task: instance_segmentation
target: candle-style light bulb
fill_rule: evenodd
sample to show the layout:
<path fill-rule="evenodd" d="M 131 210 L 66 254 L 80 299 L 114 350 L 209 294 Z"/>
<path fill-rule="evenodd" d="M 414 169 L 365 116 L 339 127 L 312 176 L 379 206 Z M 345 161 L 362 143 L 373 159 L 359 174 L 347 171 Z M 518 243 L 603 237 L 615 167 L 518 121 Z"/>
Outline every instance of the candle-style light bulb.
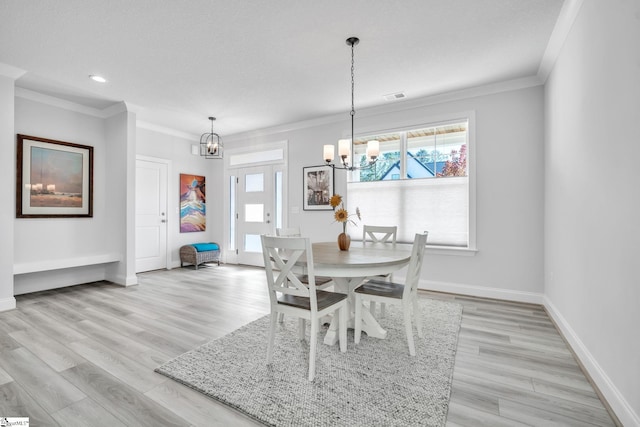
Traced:
<path fill-rule="evenodd" d="M 324 145 L 323 150 L 323 157 L 325 161 L 325 162 L 329 163 L 334 160 L 334 157 L 335 149 L 334 145 Z"/>
<path fill-rule="evenodd" d="M 379 155 L 379 141 L 375 140 L 372 140 L 367 142 L 367 156 L 371 158 L 372 159 L 376 159 Z"/>
<path fill-rule="evenodd" d="M 339 145 L 339 156 L 341 157 L 345 157 L 350 155 L 351 147 L 350 148 L 351 143 L 351 139 L 341 139 L 338 141 Z"/>

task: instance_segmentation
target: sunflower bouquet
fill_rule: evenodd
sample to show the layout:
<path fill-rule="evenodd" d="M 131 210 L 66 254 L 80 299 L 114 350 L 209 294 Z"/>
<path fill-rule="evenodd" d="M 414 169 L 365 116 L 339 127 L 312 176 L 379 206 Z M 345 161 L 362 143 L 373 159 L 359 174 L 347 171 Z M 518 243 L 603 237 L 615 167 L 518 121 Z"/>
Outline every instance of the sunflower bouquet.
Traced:
<path fill-rule="evenodd" d="M 355 220 L 349 218 L 356 216 L 361 221 L 361 216 L 359 208 L 356 208 L 356 213 L 349 215 L 348 211 L 344 207 L 342 196 L 335 194 L 330 198 L 330 204 L 333 208 L 337 208 L 334 213 L 334 218 L 336 222 L 342 223 L 343 229 L 343 233 L 347 234 L 346 233 L 346 227 L 349 222 L 356 226 Z"/>

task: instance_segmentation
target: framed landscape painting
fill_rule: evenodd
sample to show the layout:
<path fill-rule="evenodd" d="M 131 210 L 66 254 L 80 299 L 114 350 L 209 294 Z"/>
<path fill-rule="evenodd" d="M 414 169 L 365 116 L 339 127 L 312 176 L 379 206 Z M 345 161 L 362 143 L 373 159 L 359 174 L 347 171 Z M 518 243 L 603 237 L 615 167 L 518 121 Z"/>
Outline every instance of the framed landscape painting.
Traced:
<path fill-rule="evenodd" d="M 334 193 L 334 180 L 333 167 L 323 165 L 321 166 L 303 167 L 303 210 L 333 210 L 330 204 L 330 200 Z"/>
<path fill-rule="evenodd" d="M 93 147 L 84 145 L 18 134 L 17 139 L 16 214 L 17 218 L 92 217 L 93 213 Z"/>
<path fill-rule="evenodd" d="M 180 174 L 180 233 L 206 231 L 206 194 L 205 177 L 196 175 L 184 174 Z"/>

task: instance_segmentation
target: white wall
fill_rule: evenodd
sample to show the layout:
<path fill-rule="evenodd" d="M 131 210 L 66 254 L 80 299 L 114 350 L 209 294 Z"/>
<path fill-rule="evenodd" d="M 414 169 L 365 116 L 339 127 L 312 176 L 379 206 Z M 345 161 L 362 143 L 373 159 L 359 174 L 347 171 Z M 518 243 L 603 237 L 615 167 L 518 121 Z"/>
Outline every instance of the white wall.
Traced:
<path fill-rule="evenodd" d="M 198 155 L 191 154 L 191 145 L 199 145 L 199 140 L 194 138 L 180 137 L 138 127 L 136 141 L 138 155 L 162 159 L 170 161 L 169 175 L 167 224 L 168 228 L 168 246 L 171 253 L 171 267 L 180 267 L 179 249 L 182 245 L 200 242 L 218 241 L 222 248 L 224 227 L 223 220 L 223 160 L 206 159 Z M 180 233 L 179 216 L 180 199 L 179 194 L 179 177 L 181 173 L 205 176 L 206 182 L 206 231 L 202 232 Z"/>
<path fill-rule="evenodd" d="M 105 181 L 107 206 L 106 213 L 108 218 L 107 229 L 112 230 L 108 237 L 107 246 L 116 248 L 121 257 L 121 262 L 107 266 L 106 276 L 107 280 L 128 286 L 137 284 L 137 278 L 135 272 L 135 168 L 136 131 L 135 133 L 136 118 L 134 113 L 126 111 L 126 106 L 121 102 L 119 112 L 113 114 L 104 121 L 104 132 L 107 143 L 107 149 L 105 154 L 108 170 Z"/>
<path fill-rule="evenodd" d="M 543 276 L 543 87 L 537 86 L 406 109 L 409 104 L 397 103 L 381 109 L 359 112 L 356 118 L 356 133 L 366 133 L 402 126 L 420 126 L 444 115 L 475 111 L 476 123 L 477 241 L 478 251 L 475 256 L 426 255 L 422 286 L 442 290 L 542 303 Z M 339 234 L 341 227 L 333 222 L 332 211 L 302 211 L 302 167 L 322 164 L 322 146 L 349 135 L 350 129 L 349 113 L 345 111 L 344 121 L 324 123 L 295 130 L 255 132 L 226 138 L 226 149 L 288 140 L 289 226 L 298 226 L 316 242 Z M 336 171 L 336 192 L 344 195 L 346 188 L 345 171 Z"/>
<path fill-rule="evenodd" d="M 0 311 L 15 309 L 13 267 L 14 254 L 13 249 L 14 224 L 13 219 L 15 215 L 15 173 L 16 139 L 14 129 L 14 78 L 6 76 L 0 73 L 0 147 L 2 151 L 0 158 L 0 182 L 4 183 L 0 188 L 0 197 L 3 201 L 0 205 L 0 250 Z"/>
<path fill-rule="evenodd" d="M 13 114 L 7 116 L 8 144 L 5 170 L 12 175 L 6 199 L 13 201 L 4 205 L 7 209 L 7 220 L 1 223 L 8 228 L 6 236 L 13 235 L 2 248 L 8 252 L 1 260 L 8 265 L 0 268 L 10 278 L 5 287 L 0 287 L 0 309 L 12 308 L 15 304 L 14 295 L 106 279 L 122 285 L 136 284 L 135 261 L 135 163 L 136 154 L 171 160 L 169 198 L 169 240 L 171 255 L 171 267 L 179 266 L 179 247 L 184 244 L 203 241 L 216 241 L 222 243 L 223 229 L 222 221 L 223 173 L 221 161 L 209 160 L 191 154 L 191 145 L 199 142 L 158 132 L 136 128 L 136 114 L 127 111 L 124 104 L 118 106 L 109 114 L 72 105 L 56 105 L 60 101 L 32 93 L 14 97 L 14 80 L 7 79 L 7 95 L 0 98 L 10 100 L 11 108 L 5 110 Z M 30 135 L 94 146 L 93 218 L 59 218 L 15 219 L 15 133 Z M 179 233 L 179 191 L 178 179 L 180 172 L 207 176 L 207 231 L 200 233 Z M 103 258 L 119 258 L 121 262 L 93 264 L 94 259 Z M 15 265 L 21 270 L 35 269 L 36 271 L 13 275 Z M 50 270 L 37 271 L 43 263 L 54 268 Z M 70 268 L 57 267 L 76 263 L 80 266 Z M 92 265 L 82 265 L 85 261 Z M 7 300 L 4 305 L 4 292 Z"/>
<path fill-rule="evenodd" d="M 640 324 L 640 288 L 636 263 L 640 241 L 640 169 L 638 165 L 640 150 L 637 128 L 640 118 L 640 2 L 619 0 L 607 2 L 585 0 L 546 85 L 545 98 L 546 126 L 545 162 L 545 289 L 548 307 L 590 373 L 625 426 L 640 425 L 640 344 L 638 328 Z"/>
<path fill-rule="evenodd" d="M 86 145 L 94 146 L 94 169 L 93 218 L 15 218 L 15 211 L 11 221 L 14 231 L 13 248 L 14 264 L 32 265 L 44 261 L 61 262 L 108 254 L 118 253 L 119 249 L 114 242 L 113 235 L 123 236 L 124 230 L 110 228 L 106 209 L 108 168 L 111 174 L 117 165 L 107 164 L 108 145 L 104 135 L 104 121 L 100 118 L 19 97 L 15 97 L 15 133 L 23 134 Z M 105 279 L 105 269 L 104 264 L 70 269 L 53 270 L 47 273 L 37 273 L 19 274 L 14 277 L 16 294 Z M 15 174 L 15 163 L 10 168 Z"/>

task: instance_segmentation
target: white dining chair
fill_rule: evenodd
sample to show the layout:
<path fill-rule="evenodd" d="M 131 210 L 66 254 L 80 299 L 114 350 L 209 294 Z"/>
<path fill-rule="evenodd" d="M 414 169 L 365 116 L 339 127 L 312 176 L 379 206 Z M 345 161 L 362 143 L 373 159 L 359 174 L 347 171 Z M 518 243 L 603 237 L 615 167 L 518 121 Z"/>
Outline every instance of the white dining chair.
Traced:
<path fill-rule="evenodd" d="M 383 226 L 363 225 L 363 241 L 368 241 L 384 243 L 396 243 L 397 233 L 397 226 Z"/>
<path fill-rule="evenodd" d="M 277 236 L 288 237 L 301 237 L 301 231 L 300 227 L 290 227 L 286 228 L 276 228 L 276 234 Z"/>
<path fill-rule="evenodd" d="M 397 226 L 385 226 L 363 225 L 363 242 L 368 241 L 376 243 L 396 243 L 397 233 Z M 389 275 L 377 276 L 374 277 L 380 278 L 381 277 L 389 281 L 393 280 L 393 274 L 387 274 Z M 380 313 L 381 317 L 384 317 L 385 311 L 385 306 L 383 302 L 380 306 Z M 373 315 L 375 312 L 375 301 L 370 301 L 370 310 Z"/>
<path fill-rule="evenodd" d="M 276 236 L 287 237 L 302 237 L 301 231 L 299 227 L 291 227 L 287 228 L 276 228 Z M 334 283 L 331 277 L 321 276 L 315 276 L 316 289 L 324 290 L 333 286 Z M 306 274 L 298 274 L 297 276 L 301 282 L 308 285 L 308 278 Z M 282 323 L 285 316 L 281 313 L 279 316 L 279 322 Z"/>
<path fill-rule="evenodd" d="M 292 227 L 288 228 L 276 228 L 276 236 L 287 237 L 302 237 L 302 235 L 299 227 Z M 325 289 L 332 286 L 334 284 L 331 277 L 321 276 L 316 276 L 315 278 L 316 288 L 324 290 Z M 298 276 L 302 283 L 309 283 L 306 275 L 302 274 Z"/>
<path fill-rule="evenodd" d="M 415 357 L 415 345 L 413 336 L 412 317 L 415 323 L 419 338 L 423 335 L 417 296 L 417 289 L 420 277 L 428 232 L 415 235 L 411 256 L 407 270 L 407 275 L 404 285 L 380 280 L 370 280 L 354 290 L 355 302 L 355 329 L 354 336 L 356 345 L 360 342 L 362 330 L 362 305 L 366 299 L 383 303 L 401 305 L 403 312 L 405 328 L 410 355 Z"/>
<path fill-rule="evenodd" d="M 347 295 L 339 293 L 325 291 L 316 289 L 315 282 L 312 247 L 309 239 L 301 237 L 283 237 L 262 235 L 261 240 L 271 308 L 269 333 L 267 353 L 267 363 L 272 363 L 274 352 L 274 344 L 277 321 L 279 313 L 299 317 L 298 332 L 301 341 L 305 338 L 306 321 L 310 320 L 309 353 L 309 364 L 308 378 L 311 382 L 315 376 L 315 372 L 317 345 L 317 337 L 321 318 L 332 313 L 337 317 L 339 334 L 340 352 L 346 352 L 347 346 Z M 306 261 L 308 284 L 303 284 L 292 269 L 300 261 Z M 286 252 L 286 259 L 282 256 Z"/>

